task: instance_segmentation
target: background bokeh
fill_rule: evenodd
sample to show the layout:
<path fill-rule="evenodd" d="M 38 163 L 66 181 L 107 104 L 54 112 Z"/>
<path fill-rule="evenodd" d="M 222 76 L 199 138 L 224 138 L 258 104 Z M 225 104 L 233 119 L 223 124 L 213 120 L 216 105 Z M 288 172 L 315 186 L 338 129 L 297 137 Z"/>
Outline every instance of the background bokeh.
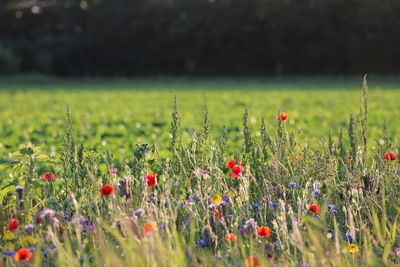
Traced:
<path fill-rule="evenodd" d="M 13 0 L 0 0 L 0 73 L 38 72 L 47 74 L 65 76 L 90 76 L 112 75 L 116 76 L 139 75 L 260 75 L 361 74 L 367 73 L 396 74 L 400 69 L 400 1 L 395 0 L 204 0 Z"/>

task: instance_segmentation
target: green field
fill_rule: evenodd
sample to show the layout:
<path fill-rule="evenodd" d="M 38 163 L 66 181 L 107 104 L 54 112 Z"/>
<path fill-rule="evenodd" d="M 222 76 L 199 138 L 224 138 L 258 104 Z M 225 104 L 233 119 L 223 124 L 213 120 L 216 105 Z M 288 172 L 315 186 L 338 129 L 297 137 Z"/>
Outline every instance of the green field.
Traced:
<path fill-rule="evenodd" d="M 400 215 L 399 119 L 400 80 L 394 77 L 373 77 L 369 77 L 369 87 L 363 85 L 362 78 L 229 78 L 58 79 L 37 77 L 1 78 L 0 86 L 0 266 L 17 266 L 23 262 L 38 266 L 177 266 L 248 266 L 398 266 L 400 262 L 400 229 L 396 226 Z M 277 119 L 278 112 L 287 112 L 288 118 Z"/>
<path fill-rule="evenodd" d="M 2 121 L 0 128 L 0 155 L 4 155 L 10 150 L 21 144 L 44 144 L 47 149 L 55 150 L 57 144 L 61 144 L 66 105 L 71 105 L 75 130 L 78 141 L 98 148 L 105 147 L 117 153 L 126 153 L 126 149 L 137 143 L 155 144 L 163 151 L 169 138 L 169 129 L 173 96 L 177 95 L 178 105 L 185 137 L 200 129 L 203 120 L 205 107 L 208 107 L 212 133 L 215 137 L 224 125 L 228 127 L 229 139 L 236 145 L 241 135 L 240 128 L 244 110 L 248 107 L 251 126 L 256 136 L 259 136 L 260 119 L 264 117 L 269 128 L 276 123 L 275 118 L 278 111 L 283 111 L 289 113 L 288 130 L 295 132 L 299 140 L 316 141 L 317 135 L 326 136 L 330 132 L 337 137 L 341 128 L 347 131 L 350 112 L 358 113 L 359 109 L 361 82 L 361 78 L 335 78 L 227 79 L 218 78 L 212 79 L 167 78 L 141 79 L 72 79 L 68 80 L 39 78 L 27 78 L 26 80 L 10 79 L 0 80 L 0 117 Z M 398 105 L 400 97 L 400 79 L 376 77 L 370 79 L 369 94 L 371 137 L 378 139 L 381 134 L 384 118 L 386 118 L 392 135 L 400 129 L 398 121 L 400 110 Z"/>

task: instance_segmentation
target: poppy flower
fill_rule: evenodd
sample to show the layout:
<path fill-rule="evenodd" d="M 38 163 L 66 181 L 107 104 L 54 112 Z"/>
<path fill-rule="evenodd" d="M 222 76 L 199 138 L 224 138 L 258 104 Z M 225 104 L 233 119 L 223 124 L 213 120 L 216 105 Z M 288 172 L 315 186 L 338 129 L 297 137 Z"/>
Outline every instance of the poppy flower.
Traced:
<path fill-rule="evenodd" d="M 111 195 L 115 193 L 114 187 L 112 185 L 108 184 L 106 185 L 105 185 L 101 188 L 100 192 L 101 196 Z"/>
<path fill-rule="evenodd" d="M 229 241 L 233 242 L 237 240 L 237 236 L 233 233 L 229 233 L 225 238 L 225 240 L 229 240 Z"/>
<path fill-rule="evenodd" d="M 14 259 L 18 262 L 24 261 L 28 262 L 32 256 L 32 252 L 29 249 L 25 248 L 20 248 L 14 255 Z"/>
<path fill-rule="evenodd" d="M 147 186 L 151 188 L 152 186 L 156 186 L 157 184 L 157 175 L 152 172 L 151 172 L 147 174 L 146 178 Z"/>
<path fill-rule="evenodd" d="M 249 267 L 260 267 L 261 265 L 259 261 L 256 256 L 249 256 L 246 260 L 246 266 Z"/>
<path fill-rule="evenodd" d="M 284 112 L 281 112 L 281 114 L 280 112 L 276 118 L 276 120 L 281 120 L 283 122 L 288 118 L 288 114 Z"/>
<path fill-rule="evenodd" d="M 19 224 L 18 220 L 14 218 L 15 219 L 11 219 L 7 226 L 7 230 L 12 231 L 16 230 L 18 228 Z"/>
<path fill-rule="evenodd" d="M 214 211 L 214 217 L 219 220 L 223 218 L 222 217 L 219 211 Z"/>
<path fill-rule="evenodd" d="M 154 233 L 155 230 L 154 229 L 152 225 L 151 224 L 147 224 L 143 226 L 143 231 L 145 236 L 148 236 Z"/>
<path fill-rule="evenodd" d="M 239 165 L 235 165 L 232 167 L 231 178 L 239 178 L 241 175 L 243 171 L 243 167 Z"/>
<path fill-rule="evenodd" d="M 258 227 L 257 230 L 257 235 L 268 238 L 271 234 L 271 229 L 269 227 L 265 226 L 260 226 L 262 227 Z"/>
<path fill-rule="evenodd" d="M 55 174 L 51 172 L 47 172 L 42 175 L 43 179 L 45 179 L 49 181 L 51 180 L 49 179 L 53 180 L 57 180 L 55 179 L 57 178 Z"/>
<path fill-rule="evenodd" d="M 235 160 L 234 159 L 230 159 L 226 164 L 226 168 L 231 168 L 232 169 L 235 165 Z"/>
<path fill-rule="evenodd" d="M 383 160 L 388 161 L 388 160 L 393 161 L 395 161 L 397 159 L 395 154 L 393 153 L 385 152 L 383 159 Z"/>
<path fill-rule="evenodd" d="M 316 204 L 311 204 L 309 207 L 309 211 L 316 213 L 314 214 L 319 214 L 320 210 L 320 207 Z"/>

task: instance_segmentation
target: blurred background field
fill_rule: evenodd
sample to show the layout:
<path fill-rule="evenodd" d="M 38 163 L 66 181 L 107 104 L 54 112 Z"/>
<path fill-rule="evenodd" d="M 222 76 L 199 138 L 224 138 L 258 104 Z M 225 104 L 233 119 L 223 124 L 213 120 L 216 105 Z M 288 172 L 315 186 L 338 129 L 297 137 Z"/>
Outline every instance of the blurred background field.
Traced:
<path fill-rule="evenodd" d="M 317 148 L 320 144 L 318 135 L 327 137 L 329 132 L 337 139 L 341 127 L 347 137 L 348 117 L 349 112 L 359 113 L 361 77 L 353 77 L 341 78 L 333 77 L 251 78 L 148 78 L 126 79 L 121 78 L 107 79 L 60 79 L 37 76 L 28 76 L 24 78 L 0 78 L 0 116 L 2 120 L 0 127 L 0 154 L 4 159 L 9 151 L 15 151 L 20 144 L 33 143 L 37 145 L 43 145 L 45 150 L 58 151 L 61 147 L 66 105 L 71 105 L 77 142 L 104 150 L 113 151 L 116 157 L 125 157 L 137 143 L 157 144 L 160 153 L 167 153 L 173 96 L 177 97 L 184 139 L 191 136 L 201 128 L 206 105 L 209 111 L 212 135 L 216 138 L 224 125 L 228 127 L 230 146 L 230 150 L 240 146 L 242 116 L 245 108 L 249 109 L 250 122 L 256 136 L 260 136 L 259 129 L 262 116 L 266 118 L 267 128 L 272 129 L 276 123 L 275 117 L 278 111 L 288 112 L 287 130 L 295 134 L 297 140 L 310 141 L 310 146 Z M 390 133 L 395 136 L 400 127 L 398 123 L 400 112 L 398 105 L 400 82 L 394 77 L 381 77 L 373 76 L 369 78 L 370 124 L 371 138 L 379 142 L 382 135 L 384 119 L 387 119 Z M 373 148 L 375 141 L 370 143 Z"/>

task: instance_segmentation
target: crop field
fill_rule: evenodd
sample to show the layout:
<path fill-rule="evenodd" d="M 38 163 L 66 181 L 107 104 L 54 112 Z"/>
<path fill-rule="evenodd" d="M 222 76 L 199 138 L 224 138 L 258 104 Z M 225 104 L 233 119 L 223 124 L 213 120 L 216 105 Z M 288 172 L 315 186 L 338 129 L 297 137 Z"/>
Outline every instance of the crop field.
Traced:
<path fill-rule="evenodd" d="M 11 266 L 26 263 L 35 266 L 336 266 L 398 266 L 400 262 L 400 231 L 397 226 L 399 214 L 400 178 L 399 158 L 400 148 L 400 80 L 394 77 L 372 77 L 364 81 L 362 77 L 344 78 L 205 78 L 61 79 L 28 77 L 24 78 L 0 78 L 0 266 Z"/>

